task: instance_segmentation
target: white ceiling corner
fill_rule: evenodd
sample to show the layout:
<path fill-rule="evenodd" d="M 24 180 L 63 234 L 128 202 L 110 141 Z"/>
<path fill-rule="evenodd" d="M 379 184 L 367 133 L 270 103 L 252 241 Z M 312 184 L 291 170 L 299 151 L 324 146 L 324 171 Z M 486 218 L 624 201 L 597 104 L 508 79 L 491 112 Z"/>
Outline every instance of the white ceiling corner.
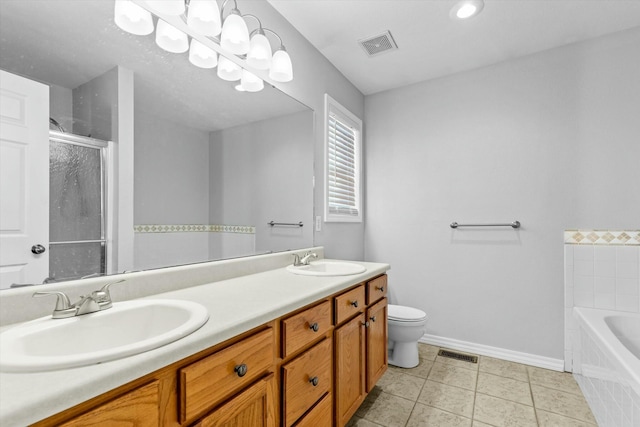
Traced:
<path fill-rule="evenodd" d="M 640 26 L 640 0 L 485 0 L 485 7 L 481 14 L 468 20 L 454 21 L 449 16 L 450 9 L 459 0 L 267 0 L 362 92 L 366 95 L 489 65 L 584 40 Z M 397 50 L 369 58 L 357 41 L 382 33 L 389 29 L 398 45 Z"/>

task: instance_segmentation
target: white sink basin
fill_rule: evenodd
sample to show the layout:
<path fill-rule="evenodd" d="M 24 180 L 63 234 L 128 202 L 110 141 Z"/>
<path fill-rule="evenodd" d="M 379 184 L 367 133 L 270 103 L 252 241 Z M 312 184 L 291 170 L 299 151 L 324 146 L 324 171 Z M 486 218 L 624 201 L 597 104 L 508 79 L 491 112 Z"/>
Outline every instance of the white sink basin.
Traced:
<path fill-rule="evenodd" d="M 286 268 L 289 272 L 300 275 L 315 276 L 341 276 L 357 274 L 367 271 L 365 267 L 358 264 L 348 262 L 336 261 L 319 260 L 311 262 L 309 265 L 301 266 L 295 266 L 291 265 Z"/>
<path fill-rule="evenodd" d="M 202 326 L 209 318 L 206 308 L 197 303 L 179 300 L 138 300 L 114 303 L 112 308 L 95 313 L 63 319 L 53 319 L 49 316 L 31 321 L 3 332 L 0 336 L 0 371 L 9 372 L 26 372 L 51 370 L 75 367 L 104 362 L 154 349 L 185 337 Z"/>

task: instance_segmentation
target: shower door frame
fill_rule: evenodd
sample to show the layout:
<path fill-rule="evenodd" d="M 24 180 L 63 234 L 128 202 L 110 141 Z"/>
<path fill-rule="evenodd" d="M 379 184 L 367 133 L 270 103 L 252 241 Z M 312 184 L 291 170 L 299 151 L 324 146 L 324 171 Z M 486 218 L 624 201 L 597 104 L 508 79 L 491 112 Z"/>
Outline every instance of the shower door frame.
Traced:
<path fill-rule="evenodd" d="M 113 252 L 112 224 L 113 212 L 110 210 L 113 205 L 113 169 L 111 160 L 113 157 L 113 142 L 67 133 L 49 130 L 49 143 L 55 142 L 80 146 L 99 150 L 100 154 L 100 184 L 102 189 L 101 206 L 101 238 L 97 239 L 54 242 L 50 241 L 48 245 L 58 245 L 78 243 L 100 243 L 104 245 L 104 254 L 105 258 L 104 267 L 104 275 L 112 274 Z"/>

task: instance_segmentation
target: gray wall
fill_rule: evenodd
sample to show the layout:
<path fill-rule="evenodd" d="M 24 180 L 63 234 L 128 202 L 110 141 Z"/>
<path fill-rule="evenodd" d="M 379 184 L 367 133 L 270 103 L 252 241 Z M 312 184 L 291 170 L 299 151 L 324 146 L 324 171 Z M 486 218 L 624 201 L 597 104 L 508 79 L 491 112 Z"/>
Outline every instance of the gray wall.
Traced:
<path fill-rule="evenodd" d="M 366 131 L 367 193 L 366 260 L 390 262 L 390 288 L 396 301 L 421 308 L 429 314 L 428 334 L 559 359 L 563 357 L 563 229 L 572 228 L 637 229 L 640 224 L 639 168 L 640 151 L 640 28 L 587 42 L 572 45 L 488 67 L 366 97 L 365 127 Z M 449 229 L 449 223 L 510 221 L 521 220 L 523 229 Z"/>

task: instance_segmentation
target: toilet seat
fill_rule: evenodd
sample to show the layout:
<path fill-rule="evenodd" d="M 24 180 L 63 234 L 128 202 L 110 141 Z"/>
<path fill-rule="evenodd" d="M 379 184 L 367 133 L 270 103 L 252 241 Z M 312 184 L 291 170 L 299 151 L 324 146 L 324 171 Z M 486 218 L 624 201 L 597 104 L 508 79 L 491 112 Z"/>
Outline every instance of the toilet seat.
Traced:
<path fill-rule="evenodd" d="M 390 304 L 388 307 L 388 320 L 390 321 L 406 323 L 413 323 L 424 322 L 427 318 L 426 313 L 421 310 L 411 307 Z"/>

